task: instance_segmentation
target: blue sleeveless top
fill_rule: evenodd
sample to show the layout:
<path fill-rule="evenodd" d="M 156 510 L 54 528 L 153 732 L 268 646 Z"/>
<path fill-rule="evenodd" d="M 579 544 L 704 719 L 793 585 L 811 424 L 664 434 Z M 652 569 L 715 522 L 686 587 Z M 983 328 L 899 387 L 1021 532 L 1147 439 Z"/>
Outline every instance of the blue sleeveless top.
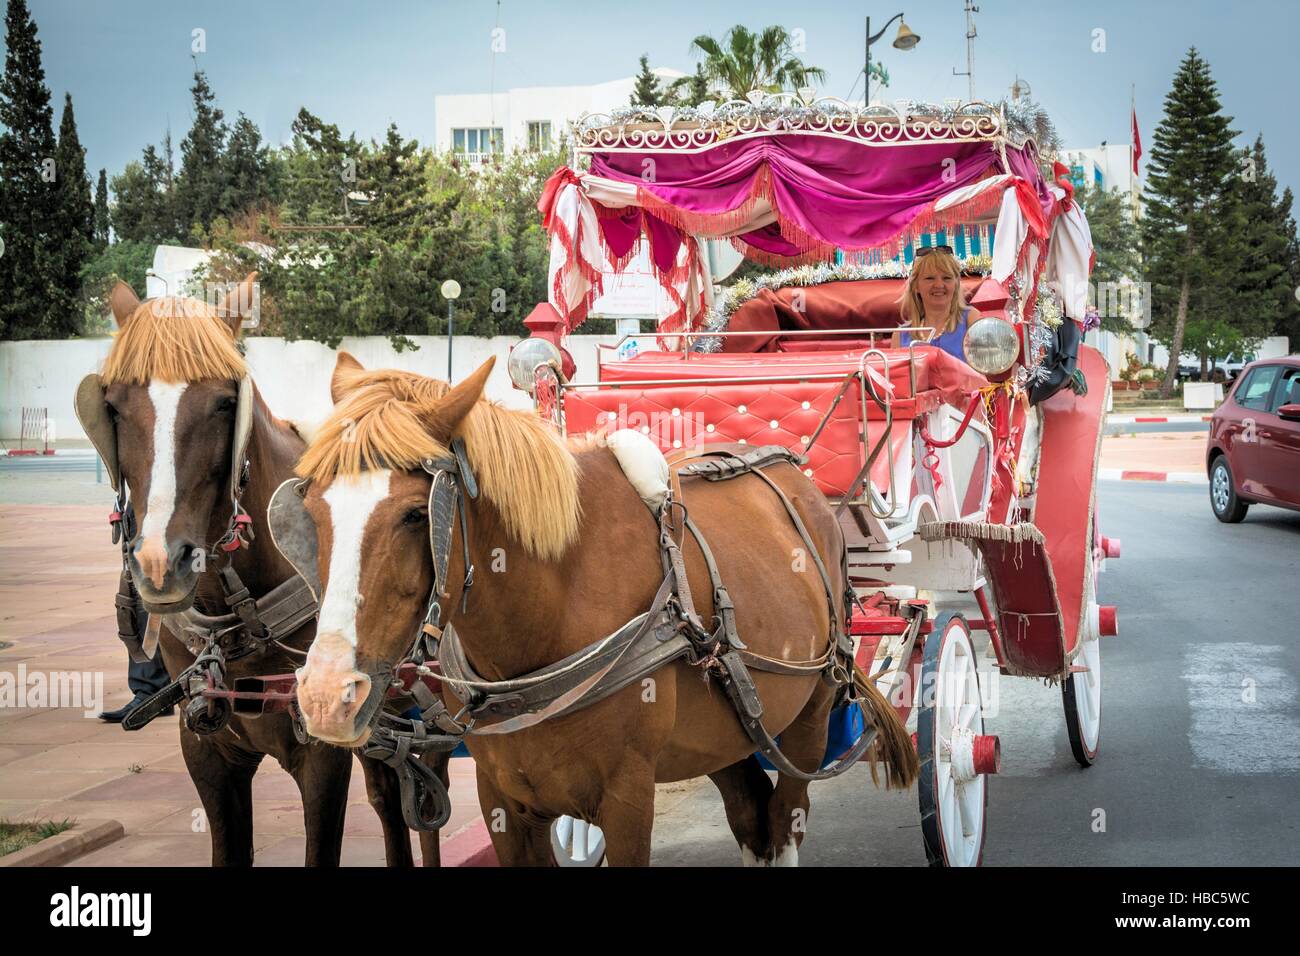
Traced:
<path fill-rule="evenodd" d="M 964 339 L 967 329 L 968 316 L 971 310 L 967 308 L 961 312 L 957 324 L 953 330 L 936 336 L 928 343 L 917 343 L 934 345 L 957 358 L 965 362 L 964 347 Z M 900 344 L 904 347 L 908 346 L 912 340 L 909 332 L 903 331 L 900 338 Z"/>

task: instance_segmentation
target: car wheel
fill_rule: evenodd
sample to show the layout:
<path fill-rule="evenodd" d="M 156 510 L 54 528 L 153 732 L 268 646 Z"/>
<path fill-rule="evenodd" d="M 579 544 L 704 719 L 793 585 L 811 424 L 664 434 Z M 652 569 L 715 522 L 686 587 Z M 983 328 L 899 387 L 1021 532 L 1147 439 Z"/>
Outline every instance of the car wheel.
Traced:
<path fill-rule="evenodd" d="M 1214 462 L 1211 468 L 1210 483 L 1210 498 L 1213 512 L 1219 521 L 1226 523 L 1236 523 L 1242 521 L 1247 512 L 1248 504 L 1240 499 L 1236 494 L 1232 475 L 1226 456 L 1220 455 Z"/>

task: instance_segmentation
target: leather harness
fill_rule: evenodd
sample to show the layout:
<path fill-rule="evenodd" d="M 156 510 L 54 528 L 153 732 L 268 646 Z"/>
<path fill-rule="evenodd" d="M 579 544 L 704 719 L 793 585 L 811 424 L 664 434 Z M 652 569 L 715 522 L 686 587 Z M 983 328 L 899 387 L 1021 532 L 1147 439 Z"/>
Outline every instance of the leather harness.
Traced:
<path fill-rule="evenodd" d="M 387 677 L 396 691 L 412 696 L 417 708 L 400 716 L 381 709 L 362 753 L 386 762 L 398 771 L 404 814 L 413 830 L 437 829 L 451 812 L 445 786 L 417 757 L 428 751 L 451 751 L 467 736 L 504 735 L 589 707 L 674 661 L 684 658 L 720 682 L 753 744 L 782 773 L 809 782 L 841 775 L 864 755 L 878 735 L 870 726 L 846 753 L 823 769 L 807 773 L 792 764 L 763 724 L 763 707 L 750 670 L 794 676 L 819 674 L 836 688 L 840 700 L 858 698 L 853 679 L 852 641 L 838 625 L 837 600 L 843 600 L 843 620 L 847 620 L 853 595 L 847 584 L 847 551 L 840 550 L 847 592 L 837 596 L 823 560 L 791 500 L 762 469 L 775 464 L 803 465 L 805 459 L 780 446 L 762 446 L 740 454 L 721 449 L 707 450 L 677 460 L 698 459 L 673 473 L 673 487 L 657 516 L 664 577 L 649 608 L 612 633 L 554 663 L 508 680 L 490 681 L 473 670 L 454 626 L 442 623 L 450 552 L 456 523 L 460 524 L 465 570 L 461 602 L 473 582 L 464 497 L 477 498 L 478 489 L 461 441 L 455 440 L 449 457 L 423 461 L 422 468 L 432 475 L 429 508 L 434 580 L 426 614 L 406 658 L 394 670 L 376 676 L 377 687 Z M 810 661 L 792 662 L 766 657 L 748 649 L 738 634 L 731 600 L 710 547 L 684 506 L 681 479 L 725 481 L 752 474 L 761 479 L 777 496 L 816 565 L 827 597 L 831 623 L 827 651 Z M 703 557 L 713 591 L 713 627 L 704 626 L 696 609 L 678 536 L 692 535 Z M 435 676 L 450 686 L 463 705 L 455 715 L 418 675 Z"/>

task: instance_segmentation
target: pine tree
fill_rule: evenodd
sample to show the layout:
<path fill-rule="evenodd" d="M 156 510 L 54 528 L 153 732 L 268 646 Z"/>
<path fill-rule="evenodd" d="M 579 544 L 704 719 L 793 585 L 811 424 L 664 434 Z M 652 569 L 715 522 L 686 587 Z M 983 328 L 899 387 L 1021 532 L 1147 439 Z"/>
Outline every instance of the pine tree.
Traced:
<path fill-rule="evenodd" d="M 98 248 L 102 249 L 110 243 L 110 214 L 108 202 L 108 191 L 106 170 L 100 168 L 95 195 L 94 208 L 94 240 Z"/>
<path fill-rule="evenodd" d="M 691 75 L 673 80 L 669 88 L 669 95 L 674 105 L 690 107 L 696 107 L 703 103 L 712 99 L 708 86 L 708 79 L 702 63 L 697 63 L 695 72 Z"/>
<path fill-rule="evenodd" d="M 176 182 L 177 207 L 183 234 L 189 234 L 196 226 L 206 231 L 216 217 L 222 213 L 222 200 L 225 189 L 225 167 L 223 158 L 228 130 L 223 121 L 225 115 L 215 104 L 215 98 L 202 70 L 195 72 L 192 89 L 194 119 L 190 130 L 181 143 L 181 167 Z"/>
<path fill-rule="evenodd" d="M 1222 226 L 1229 220 L 1235 200 L 1229 181 L 1236 167 L 1231 118 L 1223 115 L 1208 64 L 1193 47 L 1183 60 L 1164 105 L 1164 115 L 1153 137 L 1145 195 L 1147 212 L 1143 222 L 1144 257 L 1153 292 L 1151 334 L 1169 345 L 1169 361 L 1161 395 L 1169 396 L 1176 380 L 1180 354 L 1195 339 L 1203 337 L 1213 325 L 1216 300 L 1241 250 L 1224 244 L 1233 238 Z"/>
<path fill-rule="evenodd" d="M 224 190 L 220 204 L 221 213 L 231 218 L 278 197 L 278 170 L 268 147 L 263 143 L 258 127 L 241 112 L 232 129 L 224 158 Z"/>
<path fill-rule="evenodd" d="M 57 178 L 56 183 L 58 208 L 55 226 L 61 241 L 56 262 L 52 305 L 57 309 L 56 316 L 67 324 L 69 335 L 78 331 L 78 323 L 70 319 L 76 312 L 81 283 L 80 276 L 82 268 L 91 255 L 94 235 L 94 210 L 85 162 L 85 152 L 79 143 L 71 95 L 65 94 L 56 153 Z"/>
<path fill-rule="evenodd" d="M 1222 310 L 1212 326 L 1203 366 L 1220 357 L 1247 352 L 1300 310 L 1295 297 L 1294 223 L 1289 221 L 1289 210 L 1281 212 L 1276 179 L 1268 168 L 1262 136 L 1258 136 L 1252 146 L 1240 151 L 1236 170 L 1228 185 L 1235 204 L 1229 217 L 1219 224 L 1232 230 L 1231 248 L 1239 251 L 1223 287 Z"/>
<path fill-rule="evenodd" d="M 0 234 L 5 248 L 0 260 L 0 333 L 6 338 L 47 338 L 61 335 L 57 310 L 52 305 L 50 293 L 58 278 L 54 268 L 61 240 L 54 230 L 58 205 L 56 147 L 52 126 L 52 111 L 41 62 L 41 45 L 25 0 L 9 0 L 6 15 L 6 52 L 4 73 L 0 82 L 0 174 Z"/>
<path fill-rule="evenodd" d="M 659 87 L 658 77 L 652 72 L 648 65 L 648 55 L 644 54 L 640 58 L 640 70 L 635 79 L 634 88 L 630 101 L 631 105 L 651 107 L 661 105 L 664 101 L 663 94 Z"/>
<path fill-rule="evenodd" d="M 184 238 L 178 219 L 176 194 L 171 163 L 170 133 L 164 139 L 162 155 L 152 144 L 145 147 L 140 161 L 128 163 L 123 173 L 112 178 L 111 185 L 115 200 L 111 215 L 111 226 L 117 240 L 161 244 L 181 242 Z"/>

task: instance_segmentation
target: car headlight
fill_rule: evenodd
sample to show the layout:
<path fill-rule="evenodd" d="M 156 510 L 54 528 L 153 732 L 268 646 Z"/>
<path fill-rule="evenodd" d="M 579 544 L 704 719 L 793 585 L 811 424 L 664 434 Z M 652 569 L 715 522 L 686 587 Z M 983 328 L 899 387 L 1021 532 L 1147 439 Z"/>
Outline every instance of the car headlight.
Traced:
<path fill-rule="evenodd" d="M 508 363 L 508 373 L 515 387 L 532 395 L 535 387 L 535 369 L 541 365 L 551 365 L 559 373 L 562 367 L 562 356 L 558 347 L 546 338 L 530 337 L 516 344 L 510 352 Z"/>
<path fill-rule="evenodd" d="M 1020 352 L 1019 337 L 1015 328 L 1011 323 L 995 316 L 985 316 L 969 324 L 964 340 L 963 347 L 967 363 L 985 375 L 994 375 L 1007 371 L 1016 361 Z"/>

